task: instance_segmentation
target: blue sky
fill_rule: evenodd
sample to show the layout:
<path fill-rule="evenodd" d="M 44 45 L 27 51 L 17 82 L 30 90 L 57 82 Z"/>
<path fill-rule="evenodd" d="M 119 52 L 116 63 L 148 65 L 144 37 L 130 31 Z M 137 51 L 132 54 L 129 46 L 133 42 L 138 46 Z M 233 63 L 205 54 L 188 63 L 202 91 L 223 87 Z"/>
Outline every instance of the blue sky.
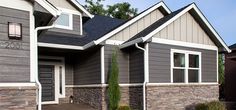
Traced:
<path fill-rule="evenodd" d="M 227 44 L 228 46 L 233 44 L 236 43 L 236 0 L 163 0 L 172 11 L 174 11 L 193 2 L 195 2 L 213 26 L 221 36 Z M 132 6 L 133 7 L 138 8 L 139 13 L 140 12 L 155 4 L 161 0 L 106 0 L 102 2 L 105 6 L 111 4 L 122 2 L 129 2 Z M 82 4 L 84 4 L 84 0 L 77 0 Z"/>

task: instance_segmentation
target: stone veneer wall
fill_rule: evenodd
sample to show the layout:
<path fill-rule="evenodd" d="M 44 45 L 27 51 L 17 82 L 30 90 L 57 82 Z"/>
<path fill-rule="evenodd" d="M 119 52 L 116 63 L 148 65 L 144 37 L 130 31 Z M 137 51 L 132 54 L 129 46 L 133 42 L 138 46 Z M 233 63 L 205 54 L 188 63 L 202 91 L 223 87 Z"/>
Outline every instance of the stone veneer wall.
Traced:
<path fill-rule="evenodd" d="M 103 88 L 101 87 L 77 87 L 73 88 L 73 91 L 74 103 L 83 103 L 88 104 L 96 109 L 101 110 L 102 108 L 103 92 Z"/>
<path fill-rule="evenodd" d="M 218 100 L 219 92 L 218 85 L 216 84 L 214 85 L 162 85 L 156 86 L 158 85 L 152 86 L 147 86 L 147 109 L 150 110 L 185 110 L 192 109 L 195 104 L 200 103 L 207 102 L 215 100 Z"/>
<path fill-rule="evenodd" d="M 36 110 L 36 105 L 37 107 L 36 100 L 36 87 L 1 87 L 0 90 L 0 109 L 3 110 Z"/>
<path fill-rule="evenodd" d="M 66 97 L 64 98 L 60 98 L 60 103 L 70 103 L 69 100 L 70 100 L 70 96 L 73 96 L 74 100 L 74 103 L 84 103 L 89 105 L 93 107 L 98 110 L 108 110 L 108 98 L 107 87 L 67 87 L 66 90 Z M 143 102 L 142 96 L 143 98 L 142 90 L 142 86 L 136 86 L 128 87 L 130 86 L 120 87 L 121 91 L 121 97 L 120 104 L 123 105 L 129 105 L 132 109 L 133 110 L 141 110 L 142 108 L 142 100 Z"/>
<path fill-rule="evenodd" d="M 73 88 L 71 87 L 66 87 L 65 90 L 65 98 L 59 98 L 59 103 L 62 104 L 66 103 L 70 103 L 70 96 L 73 96 Z"/>

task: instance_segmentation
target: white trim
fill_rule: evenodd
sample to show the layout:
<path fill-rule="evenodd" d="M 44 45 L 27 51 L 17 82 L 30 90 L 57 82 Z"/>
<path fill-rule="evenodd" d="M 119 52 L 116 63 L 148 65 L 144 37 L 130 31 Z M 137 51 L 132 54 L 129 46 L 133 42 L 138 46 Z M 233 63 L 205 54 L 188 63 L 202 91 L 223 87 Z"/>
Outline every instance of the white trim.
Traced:
<path fill-rule="evenodd" d="M 144 64 L 146 69 L 145 68 L 145 73 L 146 83 L 150 82 L 149 81 L 149 43 L 146 43 L 145 46 L 145 50 L 147 51 L 144 51 L 144 62 L 145 60 Z"/>
<path fill-rule="evenodd" d="M 104 46 L 102 46 L 101 49 L 101 83 L 104 84 L 105 84 L 105 62 L 104 59 L 105 61 L 104 52 Z"/>
<path fill-rule="evenodd" d="M 184 83 L 188 84 L 192 82 L 189 82 L 188 79 L 188 70 L 190 70 L 193 68 L 189 68 L 189 54 L 194 55 L 198 55 L 199 57 L 199 67 L 195 69 L 199 70 L 198 71 L 198 82 L 195 83 L 201 83 L 202 81 L 202 71 L 200 70 L 202 70 L 201 66 L 202 68 L 201 64 L 202 66 L 201 56 L 202 58 L 201 52 L 191 51 L 187 50 L 171 49 L 171 68 L 170 66 L 171 70 L 171 83 L 175 83 L 173 81 L 173 69 L 184 69 L 185 73 L 184 72 L 185 77 L 184 75 L 185 79 L 184 77 Z M 181 53 L 185 55 L 185 67 L 174 67 L 174 53 Z"/>
<path fill-rule="evenodd" d="M 91 18 L 92 18 L 94 17 L 95 16 L 90 13 L 82 6 L 75 0 L 69 0 L 80 9 L 87 15 Z"/>
<path fill-rule="evenodd" d="M 114 30 L 110 32 L 102 37 L 95 41 L 95 44 L 98 44 L 109 38 L 115 34 L 119 32 L 125 28 L 129 26 L 135 22 L 142 18 L 153 11 L 154 10 L 162 6 L 165 10 L 166 12 L 170 14 L 171 12 L 163 2 L 161 2 L 157 4 L 144 12 L 139 15 L 135 17 L 131 20 L 125 23 Z"/>
<path fill-rule="evenodd" d="M 0 83 L 0 87 L 36 87 L 36 84 L 34 83 Z"/>
<path fill-rule="evenodd" d="M 198 85 L 218 85 L 218 83 L 216 82 L 211 82 L 207 83 L 203 82 L 201 83 L 187 83 L 189 84 L 183 83 L 147 83 L 147 86 L 185 86 Z"/>
<path fill-rule="evenodd" d="M 86 87 L 108 87 L 108 84 L 90 84 L 86 85 L 65 85 L 65 87 L 68 87 L 69 89 L 69 87 L 73 88 Z M 118 85 L 122 87 L 135 86 L 141 86 L 144 84 L 140 83 L 135 83 L 131 84 L 120 84 Z"/>
<path fill-rule="evenodd" d="M 45 47 L 54 48 L 63 49 L 67 49 L 80 50 L 84 50 L 84 48 L 80 46 L 66 45 L 60 44 L 46 43 L 38 43 L 38 46 L 41 47 Z"/>
<path fill-rule="evenodd" d="M 172 40 L 165 39 L 159 38 L 153 38 L 155 37 L 151 38 L 151 41 L 154 43 L 166 44 L 171 45 L 181 46 L 185 47 L 196 48 L 203 49 L 212 50 L 216 50 L 219 48 L 216 46 L 201 44 L 193 43 L 180 41 Z"/>
<path fill-rule="evenodd" d="M 33 9 L 33 7 L 31 3 L 27 1 L 23 0 L 9 0 L 11 1 L 0 0 L 0 5 L 1 7 L 5 7 L 19 10 L 28 11 L 32 11 Z"/>
<path fill-rule="evenodd" d="M 68 13 L 76 15 L 83 15 L 78 11 L 73 10 L 60 7 L 56 7 L 63 13 Z"/>
<path fill-rule="evenodd" d="M 114 40 L 107 40 L 106 39 L 105 44 L 116 45 L 120 45 L 124 43 L 124 41 Z"/>
<path fill-rule="evenodd" d="M 143 42 L 143 38 L 140 38 L 133 40 L 129 42 L 123 44 L 119 46 L 121 49 L 127 47 L 136 43 Z"/>
<path fill-rule="evenodd" d="M 145 41 L 152 37 L 161 30 L 163 29 L 171 23 L 187 12 L 191 9 L 194 9 L 200 17 L 211 31 L 213 32 L 214 36 L 216 36 L 217 39 L 223 46 L 228 52 L 232 52 L 231 51 L 228 47 L 223 41 L 214 29 L 209 23 L 204 16 L 200 11 L 195 4 L 192 4 L 186 8 L 182 11 L 169 20 L 153 31 L 144 37 L 144 41 Z"/>

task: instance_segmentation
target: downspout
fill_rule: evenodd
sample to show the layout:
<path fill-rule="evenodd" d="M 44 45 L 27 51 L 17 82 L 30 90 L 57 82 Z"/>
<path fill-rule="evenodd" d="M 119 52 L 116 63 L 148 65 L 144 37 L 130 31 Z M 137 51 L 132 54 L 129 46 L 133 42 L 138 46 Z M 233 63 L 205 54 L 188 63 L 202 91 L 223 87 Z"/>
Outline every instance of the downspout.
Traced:
<path fill-rule="evenodd" d="M 33 42 L 37 44 L 36 45 L 34 52 L 35 50 L 35 60 L 36 58 L 35 62 L 35 66 L 36 64 L 35 69 L 36 69 L 35 72 L 35 79 L 36 83 L 38 86 L 38 110 L 42 110 L 42 105 L 41 107 L 42 103 L 42 86 L 40 82 L 39 83 L 38 72 L 38 45 L 37 47 L 38 39 L 38 31 L 43 30 L 45 30 L 50 29 L 56 27 L 53 25 L 49 26 L 47 26 L 39 27 L 35 28 L 34 33 L 35 41 Z"/>
<path fill-rule="evenodd" d="M 147 80 L 148 68 L 147 59 L 148 61 L 147 53 L 147 49 L 144 49 L 147 47 L 143 48 L 138 45 L 138 43 L 135 43 L 135 47 L 143 51 L 144 51 L 144 75 L 143 90 L 143 110 L 146 110 L 146 88 Z M 146 43 L 145 47 L 147 45 Z"/>

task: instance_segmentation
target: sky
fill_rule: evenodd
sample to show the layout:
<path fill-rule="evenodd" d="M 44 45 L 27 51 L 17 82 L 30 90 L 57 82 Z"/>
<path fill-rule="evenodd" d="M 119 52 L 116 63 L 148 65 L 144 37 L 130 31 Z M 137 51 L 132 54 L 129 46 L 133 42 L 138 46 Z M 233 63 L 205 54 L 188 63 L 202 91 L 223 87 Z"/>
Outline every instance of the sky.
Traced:
<path fill-rule="evenodd" d="M 192 3 L 195 2 L 200 9 L 206 17 L 222 38 L 226 43 L 229 46 L 235 43 L 236 43 L 236 0 L 163 0 L 169 8 L 173 11 Z M 142 12 L 142 11 L 159 2 L 161 0 L 106 0 L 101 3 L 105 5 L 104 6 L 113 4 L 115 3 L 128 2 L 132 5 L 131 6 L 138 9 L 138 12 Z M 83 5 L 85 4 L 84 0 L 77 0 Z"/>

